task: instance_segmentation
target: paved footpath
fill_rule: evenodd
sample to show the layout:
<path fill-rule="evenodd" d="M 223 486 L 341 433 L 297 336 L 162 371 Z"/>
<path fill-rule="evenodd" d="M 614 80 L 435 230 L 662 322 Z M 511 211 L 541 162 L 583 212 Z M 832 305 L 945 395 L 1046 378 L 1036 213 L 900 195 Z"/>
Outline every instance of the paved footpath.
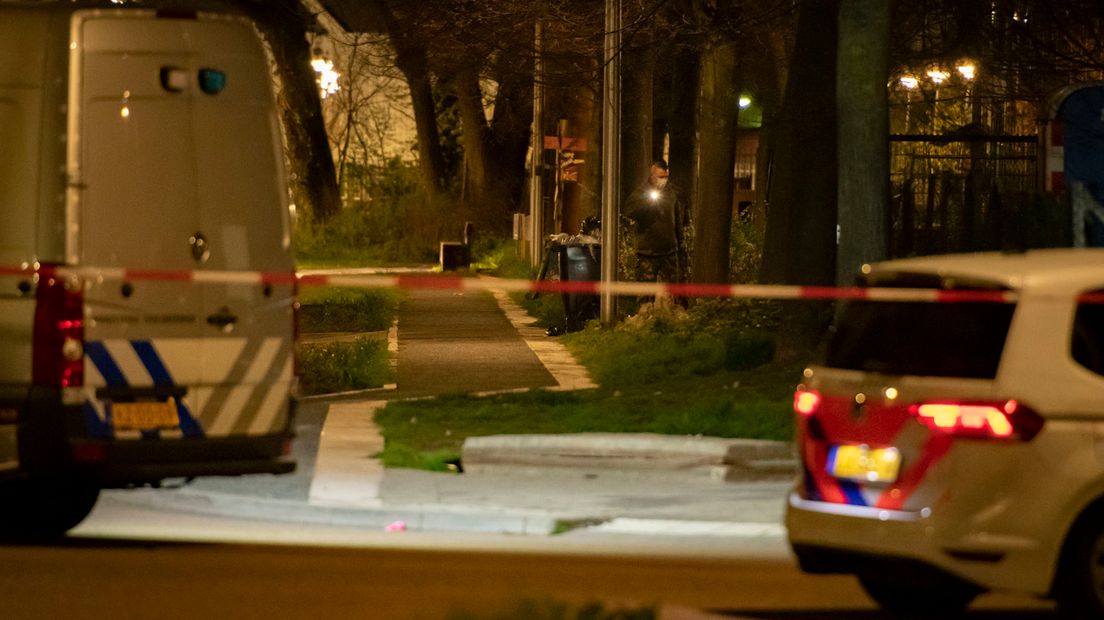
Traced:
<path fill-rule="evenodd" d="M 416 289 L 408 291 L 400 305 L 398 315 L 399 346 L 396 382 L 397 390 L 387 399 L 425 396 L 463 392 L 479 392 L 555 386 L 556 381 L 533 352 L 519 336 L 492 295 L 484 291 L 464 291 Z"/>

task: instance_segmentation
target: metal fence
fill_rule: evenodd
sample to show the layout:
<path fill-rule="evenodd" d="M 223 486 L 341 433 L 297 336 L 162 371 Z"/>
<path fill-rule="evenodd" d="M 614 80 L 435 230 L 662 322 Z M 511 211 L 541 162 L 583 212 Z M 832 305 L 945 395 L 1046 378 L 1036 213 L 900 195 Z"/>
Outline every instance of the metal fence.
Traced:
<path fill-rule="evenodd" d="M 936 136 L 896 135 L 891 138 L 891 170 L 892 200 L 888 224 L 890 254 L 895 257 L 969 251 L 1008 250 L 1069 245 L 1069 209 L 1045 197 L 1038 191 L 1036 141 L 1035 136 Z"/>

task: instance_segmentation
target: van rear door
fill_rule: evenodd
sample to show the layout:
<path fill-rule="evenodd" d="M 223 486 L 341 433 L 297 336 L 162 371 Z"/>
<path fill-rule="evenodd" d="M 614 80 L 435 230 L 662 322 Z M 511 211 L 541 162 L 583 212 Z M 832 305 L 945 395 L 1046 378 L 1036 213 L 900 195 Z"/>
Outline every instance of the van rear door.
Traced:
<path fill-rule="evenodd" d="M 70 186 L 80 193 L 71 211 L 79 221 L 69 226 L 79 232 L 71 260 L 87 266 L 186 273 L 196 266 L 190 241 L 199 228 L 199 220 L 192 103 L 186 93 L 166 90 L 160 77 L 163 68 L 190 66 L 192 60 L 184 30 L 174 21 L 122 14 L 76 14 L 73 35 L 79 53 L 71 68 L 71 105 L 76 102 L 70 136 L 78 160 L 70 162 Z M 136 438 L 144 434 L 202 436 L 187 387 L 201 383 L 200 294 L 186 279 L 137 279 L 91 283 L 85 290 L 86 389 L 85 420 L 90 436 L 105 438 Z M 119 405 L 138 401 L 175 404 L 179 413 L 179 429 L 147 419 L 115 423 Z"/>
<path fill-rule="evenodd" d="M 198 90 L 194 99 L 194 116 L 198 202 L 202 242 L 208 252 L 199 268 L 203 272 L 294 273 L 290 244 L 290 223 L 278 125 L 267 62 L 249 25 L 238 21 L 211 22 L 193 35 Z M 202 329 L 204 344 L 204 404 L 200 412 L 201 421 L 210 435 L 258 435 L 278 433 L 287 427 L 287 399 L 292 380 L 293 281 L 258 282 L 246 277 L 242 283 L 203 283 Z"/>
<path fill-rule="evenodd" d="M 213 437 L 283 433 L 288 425 L 288 395 L 292 380 L 292 282 L 262 283 L 255 271 L 292 273 L 286 192 L 278 152 L 279 141 L 266 59 L 252 26 L 242 20 L 219 18 L 160 18 L 150 11 L 77 12 L 73 26 L 80 61 L 74 62 L 78 147 L 75 169 L 79 194 L 74 210 L 79 220 L 78 262 L 87 266 L 125 268 L 137 274 L 133 281 L 96 283 L 87 288 L 86 373 L 92 412 L 86 413 L 89 429 L 108 437 Z M 164 427 L 155 418 L 120 428 L 112 414 L 113 402 L 144 401 L 170 403 L 178 413 L 179 428 Z M 250 271 L 229 282 L 221 270 Z M 143 278 L 143 269 L 158 272 Z"/>

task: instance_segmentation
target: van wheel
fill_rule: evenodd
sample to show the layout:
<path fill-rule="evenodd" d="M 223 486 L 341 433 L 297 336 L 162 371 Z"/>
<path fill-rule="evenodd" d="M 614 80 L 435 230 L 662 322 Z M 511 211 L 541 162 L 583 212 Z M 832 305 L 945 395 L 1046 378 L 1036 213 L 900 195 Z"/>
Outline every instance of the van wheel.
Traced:
<path fill-rule="evenodd" d="M 81 522 L 92 510 L 98 498 L 100 489 L 93 481 L 71 476 L 52 476 L 6 483 L 0 490 L 3 500 L 3 506 L 0 510 L 0 525 L 3 529 L 3 536 L 16 539 L 41 539 L 58 538 Z"/>
<path fill-rule="evenodd" d="M 1081 520 L 1071 533 L 1066 545 L 1066 551 L 1059 569 L 1055 586 L 1055 597 L 1058 604 L 1059 616 L 1063 618 L 1080 619 L 1104 618 L 1104 525 L 1101 521 L 1104 511 L 1099 509 Z"/>
<path fill-rule="evenodd" d="M 884 609 L 899 616 L 920 618 L 951 617 L 961 614 L 980 593 L 979 588 L 963 583 L 942 583 L 938 585 L 916 585 L 874 576 L 859 576 L 859 580 L 866 593 Z"/>

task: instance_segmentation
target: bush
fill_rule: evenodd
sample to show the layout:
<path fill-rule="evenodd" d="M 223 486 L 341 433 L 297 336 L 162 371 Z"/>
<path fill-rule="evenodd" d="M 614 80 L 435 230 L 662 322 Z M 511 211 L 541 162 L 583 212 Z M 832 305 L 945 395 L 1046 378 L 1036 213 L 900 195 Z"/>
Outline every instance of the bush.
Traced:
<path fill-rule="evenodd" d="M 564 343 L 590 371 L 593 378 L 604 387 L 643 385 L 667 381 L 677 381 L 724 371 L 751 369 L 770 362 L 774 352 L 773 328 L 778 324 L 777 309 L 771 305 L 744 301 L 713 300 L 699 302 L 689 312 L 676 305 L 647 304 L 638 313 L 611 329 L 593 324 L 584 331 L 564 336 Z"/>
<path fill-rule="evenodd" d="M 325 288 L 307 288 L 300 293 L 300 329 L 302 333 L 347 332 L 379 331 L 388 329 L 393 322 L 400 292 L 390 289 L 361 289 L 329 287 Z"/>
<path fill-rule="evenodd" d="M 357 193 L 371 197 L 365 200 L 357 199 L 346 201 L 341 211 L 324 222 L 315 222 L 309 213 L 302 213 L 296 223 L 296 252 L 299 262 L 316 266 L 355 265 L 436 261 L 439 241 L 459 238 L 465 221 L 472 218 L 448 198 L 433 198 L 423 190 L 416 165 L 396 158 L 366 173 L 364 186 Z"/>
<path fill-rule="evenodd" d="M 362 337 L 351 343 L 344 342 L 300 345 L 300 390 L 303 395 L 310 395 L 381 387 L 391 380 L 391 369 L 386 340 L 376 338 Z"/>

